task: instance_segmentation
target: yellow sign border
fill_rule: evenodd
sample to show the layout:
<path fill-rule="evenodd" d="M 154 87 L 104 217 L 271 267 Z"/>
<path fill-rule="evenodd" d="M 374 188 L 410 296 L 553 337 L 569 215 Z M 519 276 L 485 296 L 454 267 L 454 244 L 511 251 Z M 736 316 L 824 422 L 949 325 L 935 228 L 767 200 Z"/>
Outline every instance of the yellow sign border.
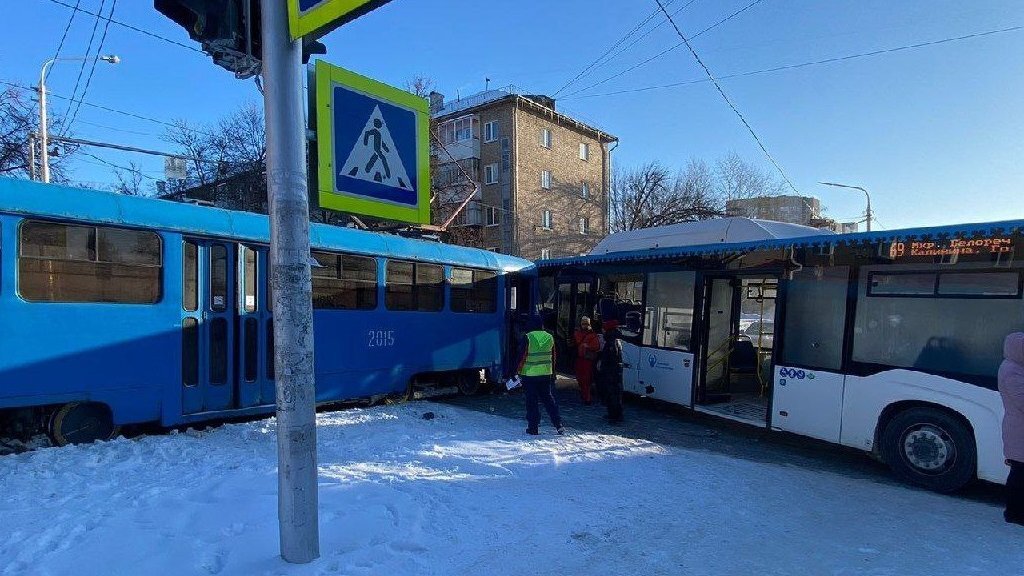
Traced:
<path fill-rule="evenodd" d="M 293 41 L 308 35 L 318 37 L 330 32 L 331 30 L 383 5 L 390 0 L 326 0 L 319 5 L 304 12 L 299 9 L 299 0 L 288 0 L 288 8 L 289 30 Z"/>
<path fill-rule="evenodd" d="M 315 66 L 315 92 L 317 149 L 318 153 L 317 180 L 318 199 L 321 208 L 373 216 L 392 220 L 423 224 L 430 224 L 430 189 L 429 105 L 426 100 L 407 92 L 317 59 Z M 334 191 L 334 148 L 332 90 L 335 85 L 340 85 L 380 100 L 413 110 L 416 116 L 416 143 L 417 207 L 408 207 Z"/>

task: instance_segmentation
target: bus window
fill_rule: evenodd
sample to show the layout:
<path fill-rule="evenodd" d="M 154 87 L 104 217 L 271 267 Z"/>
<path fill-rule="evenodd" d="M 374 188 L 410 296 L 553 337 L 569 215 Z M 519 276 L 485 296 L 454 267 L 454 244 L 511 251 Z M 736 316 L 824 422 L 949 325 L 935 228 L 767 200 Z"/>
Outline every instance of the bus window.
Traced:
<path fill-rule="evenodd" d="M 649 329 L 644 335 L 644 344 L 686 351 L 690 351 L 692 325 L 694 314 L 694 296 L 695 272 L 688 271 L 650 273 L 648 277 L 647 294 L 647 305 Z"/>
<path fill-rule="evenodd" d="M 969 296 L 949 296 L 941 293 L 940 282 L 933 282 L 931 292 L 916 288 L 922 295 L 879 295 L 875 285 L 879 277 L 890 274 L 866 274 L 870 281 L 861 281 L 856 315 L 852 356 L 853 361 L 869 364 L 916 369 L 928 372 L 960 374 L 993 378 L 1002 359 L 1002 342 L 1006 334 L 1019 330 L 1022 306 L 1019 294 L 1007 296 L 1008 282 L 1003 273 L 977 273 L 959 282 L 946 283 L 946 290 L 968 290 L 965 286 L 969 281 L 972 292 L 995 292 L 992 296 L 973 294 Z M 967 275 L 957 272 L 942 272 L 940 276 Z M 890 276 L 907 276 L 901 273 Z M 979 284 L 989 285 L 979 288 Z"/>
<path fill-rule="evenodd" d="M 49 222 L 27 221 L 21 225 L 18 273 L 19 293 L 25 300 L 39 302 L 156 303 L 161 296 L 162 254 L 160 236 L 152 232 L 105 227 L 70 225 Z"/>
<path fill-rule="evenodd" d="M 385 304 L 388 310 L 405 311 L 440 311 L 443 307 L 444 298 L 443 267 L 439 265 L 396 261 L 388 261 L 386 267 Z"/>
<path fill-rule="evenodd" d="M 321 252 L 313 252 L 313 257 L 321 266 L 312 268 L 312 287 L 314 307 L 320 309 L 355 309 L 368 310 L 377 308 L 377 264 L 376 259 L 369 257 Z"/>
<path fill-rule="evenodd" d="M 496 293 L 497 287 L 496 276 L 495 272 L 452 267 L 451 272 L 451 311 L 458 312 L 492 313 L 496 311 Z"/>
<path fill-rule="evenodd" d="M 782 325 L 782 364 L 837 371 L 841 368 L 848 288 L 849 266 L 807 268 L 795 273 L 787 285 L 785 316 Z"/>

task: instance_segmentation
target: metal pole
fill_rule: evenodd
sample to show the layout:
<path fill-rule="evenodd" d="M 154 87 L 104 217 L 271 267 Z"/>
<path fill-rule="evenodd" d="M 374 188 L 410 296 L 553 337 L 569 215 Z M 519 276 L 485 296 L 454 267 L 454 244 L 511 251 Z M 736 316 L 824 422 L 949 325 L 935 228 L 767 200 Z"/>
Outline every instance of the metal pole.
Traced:
<path fill-rule="evenodd" d="M 42 178 L 42 182 L 46 183 L 50 183 L 50 176 L 48 156 L 48 142 L 46 91 L 45 84 L 46 70 L 56 59 L 52 59 L 43 64 L 41 71 L 38 89 L 39 94 L 40 116 L 41 165 Z"/>
<path fill-rule="evenodd" d="M 36 153 L 36 141 L 37 137 L 35 133 L 30 133 L 28 138 L 29 152 L 29 169 L 30 179 L 34 182 L 37 178 Z"/>
<path fill-rule="evenodd" d="M 319 557 L 314 368 L 308 201 L 306 167 L 306 137 L 302 92 L 301 42 L 290 41 L 285 1 L 261 0 L 263 72 L 267 152 L 267 178 L 270 216 L 276 382 L 280 545 L 282 559 L 292 563 L 307 563 Z"/>
<path fill-rule="evenodd" d="M 872 213 L 870 196 L 866 189 L 860 188 L 865 194 L 867 199 L 866 216 L 866 224 L 867 230 L 869 233 L 872 229 L 872 219 L 873 215 Z"/>

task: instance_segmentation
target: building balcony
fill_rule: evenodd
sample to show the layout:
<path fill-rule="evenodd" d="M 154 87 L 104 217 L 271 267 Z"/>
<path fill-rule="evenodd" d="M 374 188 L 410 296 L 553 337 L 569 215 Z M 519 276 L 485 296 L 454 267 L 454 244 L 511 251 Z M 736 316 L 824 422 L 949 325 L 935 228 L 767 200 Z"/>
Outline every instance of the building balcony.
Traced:
<path fill-rule="evenodd" d="M 431 148 L 431 152 L 437 159 L 439 163 L 445 163 L 455 161 L 461 161 L 469 159 L 480 159 L 480 137 L 473 137 L 471 138 L 444 144 L 444 146 L 434 145 Z"/>

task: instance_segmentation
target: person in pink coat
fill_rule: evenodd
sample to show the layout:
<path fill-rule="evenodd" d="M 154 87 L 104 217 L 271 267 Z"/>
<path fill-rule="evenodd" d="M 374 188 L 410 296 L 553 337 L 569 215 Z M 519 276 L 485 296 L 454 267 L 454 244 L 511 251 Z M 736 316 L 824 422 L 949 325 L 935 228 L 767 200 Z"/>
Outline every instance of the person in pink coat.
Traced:
<path fill-rule="evenodd" d="M 1004 517 L 1007 522 L 1024 525 L 1024 333 L 1018 332 L 1006 336 L 1004 343 L 1004 359 L 998 371 L 998 387 L 1004 406 L 1004 417 L 1002 427 L 1005 459 L 1011 470 L 1006 485 L 1007 502 Z"/>

